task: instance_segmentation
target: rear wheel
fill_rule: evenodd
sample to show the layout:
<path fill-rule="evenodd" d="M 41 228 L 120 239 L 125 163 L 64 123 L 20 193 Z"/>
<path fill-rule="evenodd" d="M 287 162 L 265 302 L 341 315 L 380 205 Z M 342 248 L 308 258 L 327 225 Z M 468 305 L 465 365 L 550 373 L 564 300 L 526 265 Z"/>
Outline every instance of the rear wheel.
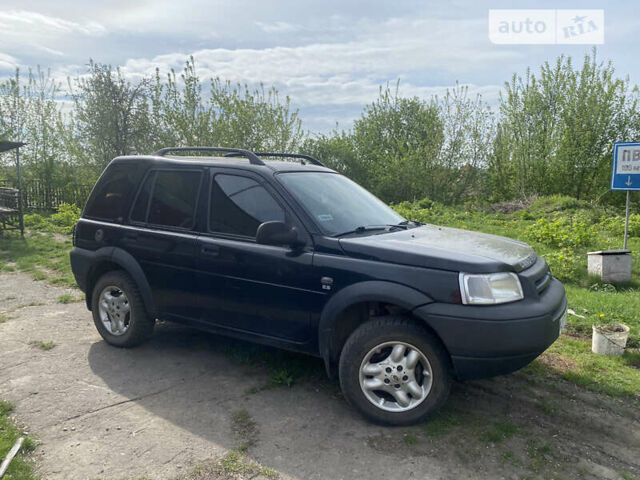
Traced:
<path fill-rule="evenodd" d="M 141 344 L 151 336 L 155 321 L 149 317 L 145 309 L 142 298 L 134 281 L 124 271 L 111 271 L 103 275 L 95 284 L 92 296 L 92 311 L 95 325 L 98 331 L 106 342 L 119 347 L 132 347 Z"/>
<path fill-rule="evenodd" d="M 448 356 L 437 339 L 419 325 L 404 317 L 386 316 L 376 318 L 358 327 L 351 335 L 345 344 L 340 357 L 340 383 L 347 400 L 366 417 L 375 422 L 392 425 L 406 425 L 418 422 L 440 407 L 448 397 L 451 381 Z"/>

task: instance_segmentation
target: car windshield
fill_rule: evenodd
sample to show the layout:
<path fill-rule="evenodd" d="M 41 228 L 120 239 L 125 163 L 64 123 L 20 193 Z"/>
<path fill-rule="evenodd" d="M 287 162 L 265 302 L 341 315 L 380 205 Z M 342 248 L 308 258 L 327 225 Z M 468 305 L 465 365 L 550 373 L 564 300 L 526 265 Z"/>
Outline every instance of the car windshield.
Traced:
<path fill-rule="evenodd" d="M 383 227 L 387 225 L 397 225 L 405 219 L 376 197 L 354 182 L 340 174 L 325 172 L 288 172 L 277 176 L 313 218 L 321 229 L 327 235 L 337 235 L 359 230 L 363 231 L 369 227 Z"/>

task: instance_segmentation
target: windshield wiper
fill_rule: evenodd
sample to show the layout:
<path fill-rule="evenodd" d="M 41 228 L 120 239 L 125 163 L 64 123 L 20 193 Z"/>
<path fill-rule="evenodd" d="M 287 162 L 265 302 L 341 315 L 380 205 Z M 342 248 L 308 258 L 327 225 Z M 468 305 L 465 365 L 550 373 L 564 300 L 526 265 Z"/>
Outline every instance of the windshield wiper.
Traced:
<path fill-rule="evenodd" d="M 412 225 L 417 227 L 418 226 L 424 225 L 424 223 L 412 220 L 405 220 L 400 222 L 396 225 L 401 226 L 408 226 Z"/>
<path fill-rule="evenodd" d="M 344 232 L 334 235 L 334 237 L 339 237 L 351 234 L 359 234 L 371 231 L 384 230 L 390 230 L 394 228 L 406 228 L 406 226 L 401 224 L 387 224 L 383 225 L 376 225 L 360 226 L 355 228 L 355 229 Z"/>

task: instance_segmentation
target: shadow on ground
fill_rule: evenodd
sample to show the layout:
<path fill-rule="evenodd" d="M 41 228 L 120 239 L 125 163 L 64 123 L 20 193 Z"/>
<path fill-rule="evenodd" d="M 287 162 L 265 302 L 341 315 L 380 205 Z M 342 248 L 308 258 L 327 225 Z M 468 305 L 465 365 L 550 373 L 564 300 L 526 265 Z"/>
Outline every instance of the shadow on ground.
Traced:
<path fill-rule="evenodd" d="M 247 412 L 256 424 L 249 454 L 258 461 L 288 476 L 303 478 L 404 478 L 418 474 L 422 478 L 554 478 L 622 478 L 639 472 L 640 420 L 636 403 L 585 392 L 574 386 L 556 379 L 517 374 L 486 381 L 455 384 L 448 404 L 437 416 L 421 425 L 408 428 L 384 428 L 367 423 L 344 401 L 337 385 L 325 379 L 322 360 L 232 340 L 176 326 L 162 324 L 157 330 L 152 341 L 137 349 L 121 350 L 99 341 L 90 346 L 88 357 L 90 368 L 111 390 L 192 434 L 228 449 L 238 448 L 243 439 L 234 436 L 233 413 L 240 411 Z"/>

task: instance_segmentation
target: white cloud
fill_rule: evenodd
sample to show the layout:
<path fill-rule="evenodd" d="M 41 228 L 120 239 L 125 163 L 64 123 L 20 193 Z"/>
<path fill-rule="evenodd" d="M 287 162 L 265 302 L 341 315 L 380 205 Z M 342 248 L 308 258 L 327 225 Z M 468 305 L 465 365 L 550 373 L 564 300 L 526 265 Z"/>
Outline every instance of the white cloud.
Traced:
<path fill-rule="evenodd" d="M 17 59 L 11 55 L 0 52 L 0 72 L 5 71 L 12 72 L 20 65 Z"/>
<path fill-rule="evenodd" d="M 107 30 L 100 24 L 94 21 L 77 22 L 25 10 L 12 10 L 10 11 L 0 11 L 0 51 L 9 52 L 19 58 L 32 58 L 36 56 L 47 58 L 64 56 L 70 42 L 82 42 L 82 38 L 103 36 Z"/>
<path fill-rule="evenodd" d="M 302 108 L 320 106 L 362 106 L 376 99 L 380 85 L 388 82 L 393 85 L 401 77 L 400 95 L 428 98 L 434 95 L 441 95 L 453 85 L 433 84 L 429 77 L 433 74 L 455 76 L 464 83 L 469 72 L 490 69 L 492 65 L 521 58 L 521 54 L 507 49 L 488 49 L 477 42 L 479 32 L 486 38 L 486 24 L 475 20 L 461 20 L 409 19 L 404 18 L 378 22 L 360 22 L 356 37 L 348 41 L 329 43 L 313 43 L 307 45 L 244 49 L 202 49 L 191 52 L 173 53 L 127 60 L 121 70 L 132 79 L 153 75 L 156 68 L 163 72 L 173 69 L 180 72 L 189 53 L 195 57 L 198 75 L 203 79 L 217 77 L 237 83 L 275 85 L 281 95 L 288 95 L 295 106 Z M 495 103 L 501 87 L 497 85 L 478 86 L 468 85 L 471 96 L 480 92 L 488 103 Z M 317 115 L 312 122 L 332 127 L 336 120 L 351 122 L 353 114 L 332 121 L 324 115 Z"/>
<path fill-rule="evenodd" d="M 272 23 L 255 22 L 256 25 L 261 28 L 264 32 L 269 33 L 286 33 L 298 31 L 301 28 L 299 27 L 283 21 L 280 21 Z"/>
<path fill-rule="evenodd" d="M 61 34 L 72 33 L 80 33 L 86 35 L 99 35 L 105 33 L 106 29 L 99 23 L 92 21 L 80 23 L 38 13 L 33 11 L 17 10 L 10 11 L 0 11 L 0 31 L 2 35 L 29 34 L 37 34 L 41 35 L 49 33 Z"/>

